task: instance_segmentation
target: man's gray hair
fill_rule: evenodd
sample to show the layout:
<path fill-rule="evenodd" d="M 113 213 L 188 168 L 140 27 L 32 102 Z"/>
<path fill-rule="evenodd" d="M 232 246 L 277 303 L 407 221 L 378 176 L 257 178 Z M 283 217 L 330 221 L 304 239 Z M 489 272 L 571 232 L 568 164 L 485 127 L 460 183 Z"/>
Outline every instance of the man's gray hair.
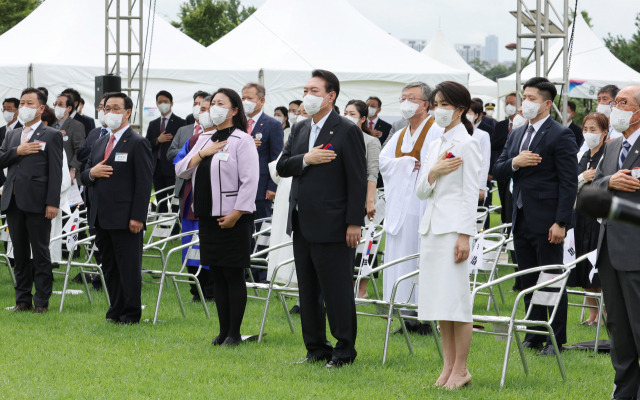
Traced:
<path fill-rule="evenodd" d="M 264 98 L 266 94 L 266 91 L 264 86 L 258 83 L 256 83 L 250 82 L 245 85 L 242 90 L 244 91 L 246 89 L 255 88 L 257 92 L 257 94 L 260 98 Z"/>
<path fill-rule="evenodd" d="M 422 96 L 422 100 L 424 101 L 428 101 L 430 97 L 431 93 L 431 89 L 427 83 L 417 81 L 409 83 L 403 87 L 402 92 L 406 91 L 408 89 L 417 87 L 421 88 Z"/>

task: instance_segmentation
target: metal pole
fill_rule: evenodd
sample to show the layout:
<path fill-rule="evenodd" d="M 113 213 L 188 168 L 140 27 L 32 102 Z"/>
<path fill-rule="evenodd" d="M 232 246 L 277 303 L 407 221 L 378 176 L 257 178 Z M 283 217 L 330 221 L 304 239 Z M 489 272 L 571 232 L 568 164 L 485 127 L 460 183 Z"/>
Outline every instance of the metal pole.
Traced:
<path fill-rule="evenodd" d="M 566 123 L 568 117 L 567 112 L 568 101 L 569 93 L 569 53 L 568 55 L 569 49 L 569 37 L 568 12 L 569 14 L 568 0 L 564 0 L 564 11 L 563 21 L 565 36 L 564 40 L 563 65 L 563 80 L 564 86 L 563 90 L 562 107 L 561 113 L 563 122 Z M 575 21 L 572 22 L 575 24 Z"/>
<path fill-rule="evenodd" d="M 143 0 L 139 0 L 139 13 L 140 17 L 139 22 L 139 32 L 138 41 L 140 53 L 139 54 L 138 81 L 139 85 L 138 98 L 138 103 L 139 107 L 138 114 L 138 118 L 140 129 L 140 134 L 142 134 L 143 121 L 144 99 L 144 90 L 143 79 L 144 61 L 143 63 L 144 54 L 142 54 L 144 50 L 143 35 Z M 147 25 L 149 22 L 147 20 Z"/>
<path fill-rule="evenodd" d="M 536 33 L 535 31 L 536 37 L 535 41 L 536 61 L 536 76 L 541 76 L 540 66 L 541 54 L 541 37 L 542 17 L 541 4 L 541 0 L 536 0 Z"/>
<path fill-rule="evenodd" d="M 516 98 L 516 108 L 519 109 L 521 104 L 521 83 L 522 61 L 522 45 L 521 41 L 522 27 L 522 0 L 517 0 L 517 30 L 516 53 L 516 89 L 515 91 L 517 95 Z"/>

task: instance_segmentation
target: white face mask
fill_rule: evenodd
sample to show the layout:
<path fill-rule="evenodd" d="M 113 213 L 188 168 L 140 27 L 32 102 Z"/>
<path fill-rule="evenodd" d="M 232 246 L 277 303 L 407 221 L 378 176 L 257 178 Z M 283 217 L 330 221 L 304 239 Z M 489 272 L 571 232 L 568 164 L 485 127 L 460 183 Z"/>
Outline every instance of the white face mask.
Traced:
<path fill-rule="evenodd" d="M 64 107 L 60 107 L 56 106 L 54 109 L 55 115 L 58 120 L 62 119 L 64 116 L 66 112 L 66 108 Z"/>
<path fill-rule="evenodd" d="M 199 121 L 200 111 L 200 106 L 198 105 L 194 105 L 192 109 L 192 114 L 195 120 L 198 121 Z"/>
<path fill-rule="evenodd" d="M 400 108 L 401 113 L 404 119 L 408 119 L 407 120 L 411 118 L 415 115 L 417 110 L 420 106 L 420 105 L 412 102 L 408 100 L 406 100 L 401 103 Z"/>
<path fill-rule="evenodd" d="M 275 119 L 281 124 L 283 124 L 284 120 L 284 117 L 282 116 L 274 116 L 274 120 Z"/>
<path fill-rule="evenodd" d="M 486 115 L 490 117 L 494 114 L 494 110 L 486 110 Z"/>
<path fill-rule="evenodd" d="M 159 110 L 161 113 L 162 114 L 167 114 L 171 109 L 171 104 L 165 103 L 161 103 L 157 105 Z"/>
<path fill-rule="evenodd" d="M 435 109 L 430 109 L 429 108 L 428 113 L 431 117 L 434 117 L 435 113 Z"/>
<path fill-rule="evenodd" d="M 435 116 L 434 114 L 435 121 L 441 128 L 445 128 L 451 124 L 453 119 L 453 114 L 455 110 L 450 110 L 440 107 L 435 110 Z"/>
<path fill-rule="evenodd" d="M 297 122 L 297 115 L 294 113 L 288 113 L 288 119 L 291 125 L 292 124 L 296 122 Z"/>
<path fill-rule="evenodd" d="M 322 107 L 322 103 L 326 97 L 320 97 L 309 94 L 306 94 L 303 99 L 304 104 L 305 112 L 310 115 L 314 115 L 320 111 Z"/>
<path fill-rule="evenodd" d="M 377 108 L 373 107 L 368 107 L 368 118 L 371 118 L 375 116 L 378 110 Z"/>
<path fill-rule="evenodd" d="M 310 118 L 302 115 L 301 115 L 297 117 L 296 122 L 296 123 L 300 123 Z"/>
<path fill-rule="evenodd" d="M 358 126 L 359 119 L 355 117 L 349 115 L 345 115 L 344 117 Z"/>
<path fill-rule="evenodd" d="M 618 132 L 623 132 L 627 130 L 631 124 L 630 121 L 634 114 L 640 110 L 636 110 L 635 112 L 622 110 L 618 108 L 612 108 L 610 116 L 610 123 L 613 128 Z M 638 123 L 640 121 L 636 121 L 634 124 Z"/>
<path fill-rule="evenodd" d="M 474 118 L 475 120 L 475 114 L 466 114 L 467 120 L 473 124 L 475 124 Z"/>
<path fill-rule="evenodd" d="M 112 112 L 111 112 L 105 115 L 105 122 L 107 126 L 108 127 L 113 131 L 117 130 L 122 124 L 122 119 L 123 121 L 124 114 L 119 114 Z"/>
<path fill-rule="evenodd" d="M 611 111 L 611 106 L 606 104 L 598 104 L 596 109 L 596 113 L 597 112 L 604 114 L 608 117 L 610 117 Z"/>
<path fill-rule="evenodd" d="M 247 100 L 244 100 L 242 103 L 246 115 L 252 114 L 255 110 L 257 104 L 258 103 Z"/>
<path fill-rule="evenodd" d="M 109 112 L 111 113 L 105 114 L 105 123 L 109 129 L 110 128 L 113 131 L 117 130 L 122 124 L 124 114 L 118 114 L 113 112 Z"/>
<path fill-rule="evenodd" d="M 522 126 L 526 123 L 527 119 L 520 115 L 521 114 L 516 114 L 512 122 L 512 129 L 515 129 Z"/>
<path fill-rule="evenodd" d="M 207 129 L 213 126 L 214 124 L 211 116 L 209 112 L 206 111 L 198 115 L 198 120 L 203 129 Z"/>
<path fill-rule="evenodd" d="M 34 120 L 37 112 L 37 108 L 30 108 L 26 106 L 23 106 L 19 108 L 19 117 L 23 124 L 26 124 Z"/>
<path fill-rule="evenodd" d="M 506 115 L 509 117 L 510 117 L 517 113 L 515 112 L 517 111 L 515 106 L 510 104 L 507 104 L 505 108 Z"/>
<path fill-rule="evenodd" d="M 540 111 L 540 110 L 542 103 L 535 103 L 529 100 L 524 100 L 522 104 L 522 113 L 525 119 L 531 120 L 537 117 L 542 111 Z"/>
<path fill-rule="evenodd" d="M 590 150 L 598 146 L 601 142 L 601 134 L 599 133 L 584 133 L 583 135 L 586 143 Z"/>
<path fill-rule="evenodd" d="M 15 113 L 16 112 L 4 111 L 3 114 L 3 116 L 6 122 L 8 123 L 12 121 L 14 117 Z"/>
<path fill-rule="evenodd" d="M 99 110 L 98 113 L 98 119 L 100 123 L 102 126 L 106 125 L 105 115 L 104 110 Z"/>
<path fill-rule="evenodd" d="M 223 124 L 227 119 L 227 115 L 229 111 L 230 110 L 225 108 L 215 105 L 210 108 L 209 113 L 211 117 L 212 121 L 215 125 L 219 125 Z"/>

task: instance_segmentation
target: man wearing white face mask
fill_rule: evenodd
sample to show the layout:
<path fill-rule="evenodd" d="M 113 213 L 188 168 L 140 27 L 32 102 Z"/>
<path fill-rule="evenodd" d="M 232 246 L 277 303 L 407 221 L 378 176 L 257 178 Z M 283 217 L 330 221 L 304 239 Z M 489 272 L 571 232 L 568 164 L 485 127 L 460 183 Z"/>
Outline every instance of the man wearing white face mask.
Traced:
<path fill-rule="evenodd" d="M 614 100 L 620 90 L 616 85 L 611 84 L 601 87 L 597 95 L 597 103 L 596 112 L 599 112 L 605 115 L 609 118 L 612 110 L 611 104 Z M 623 135 L 609 124 L 607 140 L 608 141 L 615 139 Z M 586 143 L 582 143 L 580 150 L 581 153 L 585 152 L 589 149 Z"/>
<path fill-rule="evenodd" d="M 522 113 L 530 122 L 509 134 L 505 148 L 494 167 L 494 172 L 499 180 L 513 179 L 513 233 L 515 250 L 520 271 L 543 265 L 563 264 L 563 243 L 566 231 L 572 227 L 572 216 L 577 190 L 577 147 L 573 132 L 550 118 L 550 110 L 557 93 L 555 86 L 545 78 L 536 77 L 528 80 L 524 85 Z M 557 343 L 559 352 L 566 340 L 567 296 L 563 291 L 552 327 L 556 342 L 547 337 L 547 345 L 543 348 L 544 336 L 527 334 L 523 343 L 525 347 L 541 350 L 539 355 L 555 355 L 553 343 Z M 544 321 L 552 310 L 548 307 L 531 305 L 530 316 L 532 320 Z M 522 288 L 527 289 L 535 285 L 538 278 L 537 274 L 528 274 L 521 277 Z M 526 309 L 530 308 L 531 292 L 524 297 Z"/>
<path fill-rule="evenodd" d="M 6 132 L 23 126 L 18 120 L 18 116 L 19 100 L 16 98 L 6 98 L 3 103 L 3 115 L 6 125 L 0 128 L 0 146 L 5 138 Z M 4 185 L 6 179 L 3 170 L 0 170 L 0 186 Z"/>
<path fill-rule="evenodd" d="M 91 153 L 87 167 L 81 176 L 82 183 L 91 188 L 91 206 L 88 218 L 90 226 L 96 230 L 96 243 L 102 254 L 102 264 L 111 305 L 106 314 L 107 322 L 126 324 L 138 323 L 141 315 L 141 280 L 142 246 L 152 183 L 152 155 L 149 142 L 130 128 L 129 121 L 132 114 L 133 101 L 125 93 L 108 93 L 105 98 L 105 123 L 111 130 L 110 134 L 98 139 Z"/>
<path fill-rule="evenodd" d="M 28 88 L 22 92 L 19 111 L 19 117 L 25 126 L 7 132 L 6 137 L 0 149 L 0 168 L 9 168 L 0 205 L 1 212 L 6 214 L 10 234 L 14 248 L 15 272 L 16 283 L 15 288 L 16 305 L 12 311 L 29 311 L 35 306 L 35 313 L 47 312 L 49 299 L 52 293 L 53 278 L 49 247 L 50 241 L 51 221 L 58 213 L 62 181 L 63 145 L 62 137 L 58 131 L 42 123 L 41 116 L 44 111 L 46 99 L 44 95 L 35 88 Z M 35 295 L 31 294 L 35 285 Z"/>
<path fill-rule="evenodd" d="M 158 109 L 161 113 L 160 117 L 150 122 L 147 131 L 146 138 L 150 142 L 154 160 L 153 184 L 155 192 L 159 192 L 168 187 L 175 185 L 175 172 L 172 160 L 168 159 L 167 154 L 172 141 L 178 129 L 186 124 L 186 121 L 172 112 L 173 98 L 172 94 L 164 90 L 160 90 L 156 95 L 156 101 Z M 156 195 L 157 211 L 162 213 L 168 211 L 168 206 L 167 202 L 162 200 L 170 194 L 166 191 Z M 177 208 L 171 211 L 177 211 Z"/>
<path fill-rule="evenodd" d="M 611 360 L 615 371 L 613 399 L 629 399 L 636 398 L 640 387 L 640 368 L 638 363 L 640 351 L 640 322 L 638 318 L 638 306 L 640 302 L 640 248 L 637 244 L 640 228 L 624 222 L 604 219 L 601 224 L 598 241 L 598 258 L 596 264 L 602 285 L 602 289 L 607 309 L 607 326 L 612 342 Z M 637 172 L 640 164 L 640 86 L 628 86 L 619 91 L 611 108 L 610 122 L 617 131 L 622 132 L 623 137 L 615 139 L 605 145 L 604 153 L 597 168 L 592 184 L 608 190 L 623 200 L 640 203 L 640 183 Z"/>
<path fill-rule="evenodd" d="M 76 153 L 83 146 L 85 139 L 85 128 L 82 123 L 70 117 L 73 107 L 73 98 L 68 95 L 60 95 L 56 100 L 54 109 L 57 120 L 54 128 L 60 130 L 63 136 L 63 145 L 67 157 L 69 170 L 72 184 L 75 179 L 76 172 L 81 170 L 82 164 L 78 159 Z"/>
<path fill-rule="evenodd" d="M 372 132 L 372 135 L 380 140 L 381 145 L 384 144 L 389 136 L 392 126 L 378 117 L 381 111 L 382 103 L 381 98 L 374 96 L 370 96 L 366 102 L 368 108 L 368 112 L 366 124 L 368 129 Z"/>
<path fill-rule="evenodd" d="M 414 82 L 406 85 L 402 91 L 400 108 L 402 115 L 409 122 L 404 128 L 392 135 L 380 154 L 379 165 L 385 188 L 386 212 L 384 227 L 386 237 L 385 260 L 392 261 L 419 252 L 420 238 L 418 231 L 420 219 L 426 207 L 426 200 L 420 200 L 414 192 L 421 166 L 421 162 L 425 159 L 430 143 L 439 138 L 443 134 L 443 129 L 434 124 L 434 120 L 428 112 L 431 89 L 426 83 Z M 385 270 L 383 277 L 383 295 L 385 300 L 389 300 L 394 283 L 399 277 L 418 269 L 418 260 L 411 260 Z M 411 282 L 407 281 L 398 287 L 399 298 L 408 298 L 411 288 Z M 414 303 L 419 293 L 415 290 L 411 298 Z M 421 327 L 407 324 L 410 329 Z"/>
<path fill-rule="evenodd" d="M 284 131 L 281 123 L 274 118 L 264 113 L 263 108 L 265 101 L 265 87 L 256 83 L 247 83 L 242 90 L 242 100 L 248 124 L 248 133 L 253 137 L 258 150 L 260 170 L 260 178 L 256 195 L 256 209 L 255 218 L 258 219 L 270 217 L 272 212 L 272 205 L 275 198 L 277 186 L 270 177 L 268 164 L 277 159 L 283 149 Z M 266 276 L 266 271 L 262 270 L 261 275 Z"/>

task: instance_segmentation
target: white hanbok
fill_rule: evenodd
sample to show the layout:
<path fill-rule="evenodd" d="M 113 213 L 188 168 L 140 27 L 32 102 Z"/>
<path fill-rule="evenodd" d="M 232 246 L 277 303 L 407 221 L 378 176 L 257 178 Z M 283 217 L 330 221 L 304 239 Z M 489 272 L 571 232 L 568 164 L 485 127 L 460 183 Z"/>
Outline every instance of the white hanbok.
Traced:
<path fill-rule="evenodd" d="M 489 133 L 481 129 L 475 128 L 472 137 L 476 139 L 479 143 L 481 148 L 482 162 L 482 167 L 479 172 L 479 190 L 485 190 L 485 198 L 488 196 L 486 183 L 488 179 L 488 176 L 490 167 L 491 149 L 491 145 Z"/>
<path fill-rule="evenodd" d="M 277 189 L 273 209 L 270 242 L 270 247 L 287 242 L 293 240 L 286 232 L 288 218 L 290 189 L 292 184 L 292 177 L 283 178 L 278 176 L 276 172 L 276 167 L 279 157 L 269 164 L 269 169 L 272 180 L 278 185 Z M 289 259 L 293 258 L 293 247 L 289 246 L 284 248 L 275 250 L 269 253 L 267 280 L 272 281 L 274 271 L 278 264 Z M 295 263 L 291 263 L 281 268 L 274 280 L 279 283 L 284 283 L 288 282 L 290 276 L 292 276 L 292 283 L 297 284 L 297 278 L 295 270 Z"/>
<path fill-rule="evenodd" d="M 53 239 L 53 238 L 61 235 L 63 230 L 62 217 L 63 213 L 70 214 L 70 208 L 68 200 L 68 193 L 71 186 L 71 180 L 65 152 L 63 150 L 62 175 L 62 180 L 60 196 L 60 203 L 56 217 L 51 222 L 51 229 L 50 238 Z M 50 248 L 50 257 L 51 261 L 60 261 L 62 258 L 62 240 L 58 239 L 50 243 L 49 250 Z M 75 178 L 78 179 L 80 175 L 78 173 Z"/>
<path fill-rule="evenodd" d="M 415 193 L 415 188 L 420 171 L 414 171 L 416 158 L 408 156 L 396 157 L 396 149 L 401 131 L 394 133 L 380 154 L 380 172 L 383 178 L 385 190 L 386 212 L 384 224 L 384 229 L 386 233 L 385 246 L 385 263 L 419 252 L 420 237 L 418 233 L 419 220 L 425 209 L 426 201 L 419 200 Z M 386 269 L 383 274 L 383 299 L 389 300 L 394 283 L 400 277 L 417 269 L 418 265 L 417 260 L 411 260 Z M 408 127 L 401 144 L 401 152 L 406 153 L 411 152 L 426 123 L 433 118 L 427 117 L 411 136 Z M 424 162 L 430 144 L 442 135 L 443 130 L 434 123 L 428 132 L 420 152 L 420 159 Z M 406 300 L 409 296 L 412 284 L 411 280 L 407 280 L 398 287 L 397 295 L 398 299 Z M 408 301 L 415 302 L 417 298 L 417 289 Z"/>

